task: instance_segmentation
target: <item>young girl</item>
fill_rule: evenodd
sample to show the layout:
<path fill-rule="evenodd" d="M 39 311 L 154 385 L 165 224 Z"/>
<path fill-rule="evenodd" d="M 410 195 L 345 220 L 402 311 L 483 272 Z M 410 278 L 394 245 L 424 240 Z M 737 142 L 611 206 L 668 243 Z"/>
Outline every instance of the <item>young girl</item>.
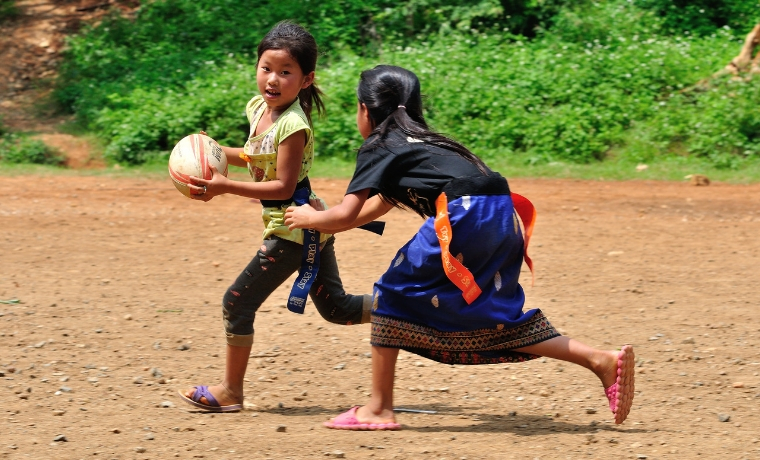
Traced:
<path fill-rule="evenodd" d="M 390 267 L 375 285 L 372 312 L 372 392 L 368 405 L 353 408 L 324 424 L 329 428 L 357 430 L 398 429 L 393 410 L 393 388 L 395 365 L 400 348 L 440 362 L 450 364 L 481 364 L 523 361 L 544 356 L 580 364 L 595 373 L 603 385 L 616 423 L 623 423 L 629 412 L 634 394 L 634 353 L 630 344 L 617 351 L 601 351 L 559 334 L 538 309 L 523 312 L 524 294 L 518 280 L 523 257 L 530 264 L 526 251 L 532 224 L 532 204 L 510 191 L 506 180 L 460 144 L 430 130 L 423 117 L 419 81 L 412 72 L 395 66 L 378 66 L 362 73 L 358 89 L 357 126 L 365 141 L 358 153 L 356 170 L 341 205 L 320 212 L 307 205 L 288 208 L 284 219 L 290 228 L 312 228 L 335 233 L 377 218 L 395 207 L 407 208 L 427 218 L 417 234 L 398 252 Z M 525 215 L 526 239 L 522 236 L 516 213 Z"/>
<path fill-rule="evenodd" d="M 247 104 L 246 113 L 250 123 L 250 135 L 243 148 L 222 147 L 230 165 L 248 168 L 253 181 L 235 181 L 215 172 L 211 180 L 192 178 L 196 186 L 190 186 L 195 199 L 207 201 L 218 195 L 227 193 L 262 200 L 265 229 L 262 243 L 256 255 L 224 295 L 222 307 L 227 340 L 225 373 L 221 384 L 212 387 L 198 386 L 179 392 L 184 401 L 203 410 L 221 412 L 241 410 L 243 401 L 243 381 L 253 341 L 253 324 L 256 311 L 272 292 L 300 267 L 309 268 L 303 278 L 313 280 L 309 291 L 308 282 L 296 283 L 303 293 L 290 295 L 288 307 L 302 313 L 307 290 L 311 296 L 318 311 L 328 321 L 339 324 L 356 324 L 369 321 L 372 296 L 353 296 L 345 294 L 339 275 L 333 246 L 334 238 L 326 234 L 309 233 L 310 244 L 305 244 L 305 231 L 288 229 L 284 224 L 284 209 L 295 202 L 303 203 L 316 198 L 311 192 L 307 175 L 312 164 L 314 143 L 310 116 L 314 105 L 320 113 L 323 109 L 319 90 L 314 83 L 317 49 L 316 41 L 304 28 L 284 21 L 278 24 L 266 35 L 258 46 L 257 85 L 260 93 Z"/>

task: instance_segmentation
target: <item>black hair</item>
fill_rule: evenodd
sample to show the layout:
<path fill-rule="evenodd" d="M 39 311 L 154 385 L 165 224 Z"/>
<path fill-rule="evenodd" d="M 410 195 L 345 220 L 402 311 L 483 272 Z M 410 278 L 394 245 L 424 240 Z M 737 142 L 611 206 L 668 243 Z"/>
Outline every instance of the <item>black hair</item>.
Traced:
<path fill-rule="evenodd" d="M 420 81 L 414 73 L 401 67 L 386 65 L 379 65 L 371 69 L 362 72 L 357 90 L 357 96 L 360 103 L 365 104 L 374 127 L 369 140 L 360 150 L 383 145 L 388 133 L 395 129 L 399 129 L 408 136 L 433 145 L 455 152 L 474 164 L 484 173 L 488 170 L 483 161 L 460 143 L 430 129 L 424 119 Z"/>
<path fill-rule="evenodd" d="M 289 21 L 281 21 L 274 26 L 265 36 L 258 45 L 257 56 L 258 60 L 266 50 L 285 50 L 298 64 L 304 75 L 315 71 L 318 54 L 318 48 L 314 38 L 304 27 Z M 299 92 L 299 99 L 300 105 L 311 124 L 312 108 L 316 107 L 319 116 L 325 113 L 325 108 L 321 97 L 322 93 L 314 81 L 311 85 Z"/>

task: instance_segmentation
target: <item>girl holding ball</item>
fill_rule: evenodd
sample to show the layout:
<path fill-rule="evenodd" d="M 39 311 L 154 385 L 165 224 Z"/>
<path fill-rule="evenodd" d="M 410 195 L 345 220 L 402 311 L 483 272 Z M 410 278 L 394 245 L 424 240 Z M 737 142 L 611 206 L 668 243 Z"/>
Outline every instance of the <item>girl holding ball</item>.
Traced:
<path fill-rule="evenodd" d="M 260 200 L 263 206 L 264 233 L 262 242 L 256 254 L 223 296 L 222 305 L 227 347 L 225 372 L 222 381 L 214 386 L 200 385 L 178 392 L 183 401 L 199 409 L 216 412 L 238 411 L 242 408 L 244 378 L 254 337 L 253 323 L 258 309 L 274 290 L 300 269 L 299 278 L 307 281 L 297 283 L 288 300 L 288 308 L 302 314 L 308 292 L 320 314 L 330 322 L 347 325 L 368 322 L 371 296 L 347 295 L 341 283 L 331 235 L 289 228 L 284 222 L 284 210 L 292 204 L 318 200 L 311 190 L 308 178 L 314 155 L 314 143 L 311 119 L 312 108 L 323 111 L 321 93 L 314 83 L 318 50 L 313 36 L 299 25 L 283 21 L 270 30 L 258 46 L 257 85 L 260 93 L 247 103 L 246 112 L 250 125 L 250 136 L 242 148 L 222 147 L 229 165 L 247 168 L 253 181 L 234 181 L 215 171 L 211 180 L 193 178 L 195 185 L 190 187 L 193 199 L 206 202 L 223 193 Z"/>

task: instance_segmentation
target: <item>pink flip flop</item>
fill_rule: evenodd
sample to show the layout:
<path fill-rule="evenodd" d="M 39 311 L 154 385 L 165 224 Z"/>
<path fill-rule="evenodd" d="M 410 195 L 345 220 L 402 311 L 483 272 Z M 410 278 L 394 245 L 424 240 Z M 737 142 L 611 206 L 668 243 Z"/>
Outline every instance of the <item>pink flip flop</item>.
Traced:
<path fill-rule="evenodd" d="M 629 414 L 634 396 L 634 389 L 635 357 L 632 345 L 624 345 L 618 354 L 617 367 L 617 382 L 605 389 L 605 393 L 608 399 L 610 408 L 614 415 L 616 424 L 622 424 Z"/>
<path fill-rule="evenodd" d="M 381 424 L 359 422 L 356 417 L 356 412 L 360 406 L 354 406 L 351 409 L 324 423 L 325 427 L 333 429 L 350 430 L 366 430 L 370 431 L 375 430 L 399 430 L 402 426 L 397 423 L 379 423 Z"/>

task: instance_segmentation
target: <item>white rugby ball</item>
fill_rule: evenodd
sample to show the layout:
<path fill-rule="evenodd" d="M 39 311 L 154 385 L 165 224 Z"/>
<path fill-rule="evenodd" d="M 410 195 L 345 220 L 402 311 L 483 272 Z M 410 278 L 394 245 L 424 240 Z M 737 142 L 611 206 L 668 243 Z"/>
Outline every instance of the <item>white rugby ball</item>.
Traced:
<path fill-rule="evenodd" d="M 191 134 L 180 140 L 173 149 L 170 155 L 168 168 L 170 176 L 176 188 L 184 195 L 190 197 L 191 193 L 188 184 L 192 184 L 190 176 L 206 179 L 212 179 L 211 164 L 220 173 L 227 177 L 228 171 L 228 165 L 226 157 L 218 143 L 208 136 L 201 134 Z"/>

